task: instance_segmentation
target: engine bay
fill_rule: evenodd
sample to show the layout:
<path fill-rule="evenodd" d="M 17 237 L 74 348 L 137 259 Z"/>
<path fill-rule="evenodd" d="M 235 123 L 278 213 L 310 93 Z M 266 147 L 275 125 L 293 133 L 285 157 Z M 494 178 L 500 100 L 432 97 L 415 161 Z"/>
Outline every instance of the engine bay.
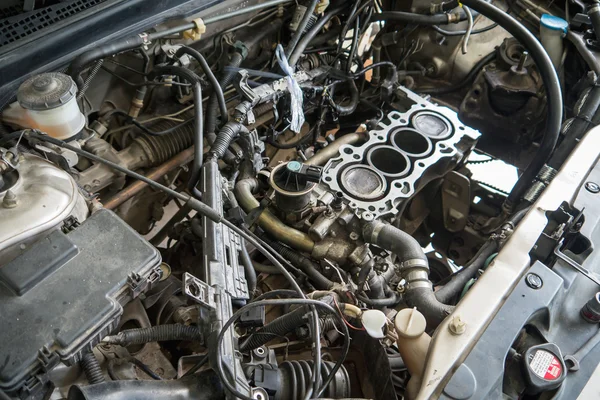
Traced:
<path fill-rule="evenodd" d="M 593 399 L 600 373 L 600 267 L 597 262 L 600 131 L 595 127 L 600 119 L 600 8 L 597 3 L 469 0 L 461 2 L 361 0 L 171 1 L 143 6 L 137 0 L 43 1 L 3 8 L 0 53 L 0 110 L 0 399 L 290 399 Z M 20 25 L 45 23 L 17 37 Z"/>

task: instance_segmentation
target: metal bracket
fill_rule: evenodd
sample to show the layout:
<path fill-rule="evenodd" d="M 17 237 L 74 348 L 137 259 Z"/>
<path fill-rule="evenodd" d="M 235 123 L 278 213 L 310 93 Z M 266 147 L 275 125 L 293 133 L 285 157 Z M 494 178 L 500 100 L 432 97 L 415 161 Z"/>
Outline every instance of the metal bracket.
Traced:
<path fill-rule="evenodd" d="M 600 280 L 591 272 L 583 267 L 564 253 L 559 250 L 563 246 L 564 239 L 561 239 L 557 245 L 554 250 L 554 254 L 560 259 L 589 279 L 600 287 Z"/>
<path fill-rule="evenodd" d="M 216 304 L 214 298 L 215 292 L 214 288 L 213 288 L 204 282 L 199 279 L 188 273 L 184 273 L 183 280 L 183 291 L 186 295 L 190 297 L 202 305 L 210 309 L 216 309 Z"/>

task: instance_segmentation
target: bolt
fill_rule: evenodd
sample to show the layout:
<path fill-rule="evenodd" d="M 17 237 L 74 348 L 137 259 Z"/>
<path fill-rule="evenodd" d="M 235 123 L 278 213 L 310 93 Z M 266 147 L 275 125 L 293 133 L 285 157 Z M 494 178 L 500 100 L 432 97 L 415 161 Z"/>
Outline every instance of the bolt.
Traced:
<path fill-rule="evenodd" d="M 526 277 L 526 283 L 530 288 L 535 289 L 539 289 L 543 286 L 543 282 L 540 276 L 534 273 L 528 273 Z"/>
<path fill-rule="evenodd" d="M 350 240 L 354 241 L 358 240 L 359 236 L 358 233 L 354 232 L 350 232 L 349 236 Z"/>
<path fill-rule="evenodd" d="M 374 215 L 369 212 L 363 212 L 362 215 L 362 219 L 366 222 L 372 222 L 374 219 Z"/>
<path fill-rule="evenodd" d="M 517 67 L 517 71 L 521 71 L 523 70 L 528 58 L 528 53 L 527 51 L 523 51 L 520 58 L 519 63 Z"/>
<path fill-rule="evenodd" d="M 2 204 L 4 208 L 14 208 L 17 206 L 18 202 L 17 197 L 11 190 L 7 190 L 3 200 Z"/>
<path fill-rule="evenodd" d="M 594 194 L 596 194 L 600 192 L 600 187 L 599 185 L 595 183 L 590 181 L 591 182 L 586 182 L 585 185 L 586 190 Z"/>
<path fill-rule="evenodd" d="M 449 331 L 454 335 L 459 335 L 463 334 L 466 330 L 466 323 L 462 320 L 460 316 L 458 315 L 459 316 L 454 316 L 450 321 L 448 327 Z"/>

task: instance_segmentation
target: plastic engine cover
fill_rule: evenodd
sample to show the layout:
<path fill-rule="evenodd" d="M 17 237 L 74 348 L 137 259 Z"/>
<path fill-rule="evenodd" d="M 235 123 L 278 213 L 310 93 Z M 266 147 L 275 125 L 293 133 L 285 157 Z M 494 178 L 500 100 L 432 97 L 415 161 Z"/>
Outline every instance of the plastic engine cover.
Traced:
<path fill-rule="evenodd" d="M 78 362 L 83 349 L 89 349 L 116 328 L 123 310 L 122 306 L 149 288 L 161 277 L 159 252 L 111 211 L 101 210 L 66 234 L 61 231 L 54 231 L 31 246 L 29 250 L 0 269 L 0 366 L 0 389 L 12 394 L 21 394 L 35 392 L 37 386 L 45 382 L 44 375 L 60 361 L 68 365 Z"/>

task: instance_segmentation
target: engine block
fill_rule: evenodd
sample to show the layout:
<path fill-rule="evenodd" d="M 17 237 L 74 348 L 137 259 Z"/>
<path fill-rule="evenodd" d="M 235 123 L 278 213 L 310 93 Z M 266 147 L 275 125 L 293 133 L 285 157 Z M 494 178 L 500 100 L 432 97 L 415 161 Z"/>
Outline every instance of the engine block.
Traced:
<path fill-rule="evenodd" d="M 406 112 L 392 111 L 369 134 L 369 139 L 360 146 L 350 145 L 341 146 L 338 156 L 332 159 L 324 166 L 323 181 L 333 192 L 341 192 L 348 201 L 349 206 L 358 216 L 372 218 L 390 217 L 398 213 L 404 203 L 431 181 L 441 177 L 464 161 L 475 145 L 480 135 L 478 131 L 463 125 L 452 110 L 432 104 L 406 89 L 401 89 L 413 104 Z"/>

